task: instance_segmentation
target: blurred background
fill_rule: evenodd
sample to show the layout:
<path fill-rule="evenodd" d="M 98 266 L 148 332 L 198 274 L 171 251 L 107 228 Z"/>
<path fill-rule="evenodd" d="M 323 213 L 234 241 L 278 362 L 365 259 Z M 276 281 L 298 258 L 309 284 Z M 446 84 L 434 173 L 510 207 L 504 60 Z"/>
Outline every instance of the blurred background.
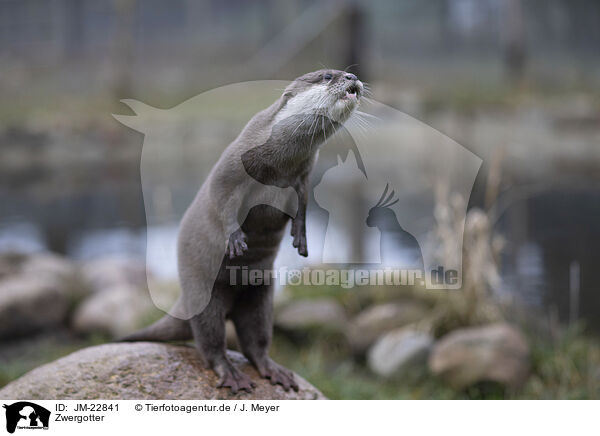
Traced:
<path fill-rule="evenodd" d="M 143 135 L 118 123 L 110 114 L 133 114 L 120 100 L 128 97 L 158 108 L 171 108 L 200 93 L 232 83 L 269 79 L 288 80 L 320 67 L 348 69 L 370 84 L 373 99 L 398 109 L 458 142 L 483 160 L 470 198 L 456 199 L 451 191 L 439 196 L 435 218 L 436 234 L 447 234 L 458 201 L 468 203 L 464 241 L 464 285 L 462 291 L 446 292 L 409 288 L 338 289 L 333 287 L 289 288 L 278 293 L 274 358 L 302 375 L 331 398 L 600 398 L 600 298 L 592 271 L 598 266 L 600 237 L 600 3 L 594 0 L 271 1 L 39 0 L 0 0 L 0 307 L 0 386 L 38 365 L 87 345 L 105 341 L 160 317 L 149 298 L 146 283 L 146 215 L 140 175 Z M 210 165 L 204 168 L 174 166 L 168 183 L 178 188 L 153 192 L 154 208 L 167 210 L 152 234 L 173 239 L 177 228 L 176 210 L 184 209 Z M 237 124 L 215 120 L 209 126 L 213 155 L 235 137 L 246 119 L 242 113 Z M 177 288 L 174 263 L 149 259 L 148 272 L 168 294 Z M 353 236 L 351 223 L 343 230 L 354 249 L 366 249 Z M 480 347 L 469 351 L 464 342 L 475 337 Z M 451 360 L 452 347 L 459 347 L 462 360 Z M 468 368 L 482 353 L 487 359 L 475 368 Z"/>

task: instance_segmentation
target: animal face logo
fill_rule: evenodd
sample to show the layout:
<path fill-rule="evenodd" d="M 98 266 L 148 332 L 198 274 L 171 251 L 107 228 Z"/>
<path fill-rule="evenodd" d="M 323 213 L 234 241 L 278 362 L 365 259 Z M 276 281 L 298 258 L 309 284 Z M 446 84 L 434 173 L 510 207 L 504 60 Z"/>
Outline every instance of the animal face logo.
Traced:
<path fill-rule="evenodd" d="M 231 160 L 235 170 L 221 176 L 243 187 L 245 198 L 230 197 L 237 213 L 231 228 L 241 226 L 250 209 L 259 205 L 268 205 L 292 217 L 297 213 L 299 192 L 290 184 L 277 184 L 272 180 L 282 180 L 276 154 L 263 153 L 260 149 L 275 150 L 270 141 L 282 131 L 299 132 L 313 139 L 316 126 L 321 126 L 322 135 L 318 161 L 314 165 L 308 192 L 307 232 L 308 258 L 299 257 L 290 235 L 282 241 L 274 267 L 307 267 L 325 264 L 333 268 L 364 264 L 400 268 L 415 268 L 423 271 L 423 284 L 430 289 L 459 289 L 462 285 L 462 240 L 468 200 L 482 161 L 479 157 L 438 131 L 400 111 L 371 99 L 365 99 L 341 127 L 328 117 L 301 113 L 309 94 L 291 103 L 289 116 L 279 119 L 271 131 L 245 127 L 249 120 L 281 97 L 291 82 L 279 81 L 255 81 L 229 85 L 202 93 L 170 109 L 159 109 L 134 100 L 122 100 L 136 115 L 113 115 L 118 121 L 144 134 L 144 144 L 141 157 L 141 181 L 147 220 L 147 260 L 151 271 L 154 265 L 174 264 L 177 254 L 177 232 L 165 236 L 163 223 L 180 221 L 201 186 L 227 147 L 243 131 L 257 147 Z M 194 313 L 183 312 L 161 297 L 161 287 L 149 279 L 148 288 L 157 307 L 179 318 L 190 318 L 209 303 L 210 293 L 197 293 L 196 301 L 186 301 L 184 306 L 196 308 Z M 430 273 L 440 269 L 457 271 L 458 279 L 449 284 L 433 281 Z M 207 283 L 216 278 L 221 258 L 207 261 Z M 446 209 L 451 197 L 461 198 L 462 202 L 449 214 Z M 260 168 L 252 166 L 259 158 L 267 161 Z M 222 244 L 221 239 L 231 236 L 231 232 L 215 239 L 215 244 Z M 364 92 L 346 87 L 344 92 Z M 237 243 L 242 251 L 245 242 L 241 239 Z M 278 116 L 282 117 L 287 113 L 283 109 Z M 209 189 L 220 189 L 214 183 Z"/>
<path fill-rule="evenodd" d="M 16 429 L 48 429 L 51 412 L 43 407 L 31 402 L 22 401 L 8 405 L 4 404 L 6 419 L 6 429 L 10 434 L 14 433 Z"/>

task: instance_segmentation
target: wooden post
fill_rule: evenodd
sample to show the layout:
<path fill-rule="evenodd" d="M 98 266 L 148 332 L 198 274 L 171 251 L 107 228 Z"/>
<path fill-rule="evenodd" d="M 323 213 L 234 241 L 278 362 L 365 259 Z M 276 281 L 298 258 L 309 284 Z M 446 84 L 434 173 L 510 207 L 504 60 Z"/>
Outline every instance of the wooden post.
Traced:
<path fill-rule="evenodd" d="M 570 272 L 569 289 L 569 325 L 573 325 L 577 321 L 579 314 L 580 283 L 580 265 L 578 261 L 571 261 L 570 266 L 569 274 Z"/>
<path fill-rule="evenodd" d="M 365 51 L 365 37 L 366 39 L 364 12 L 358 2 L 350 2 L 348 6 L 348 33 L 346 57 L 344 63 L 344 67 L 348 66 L 352 66 L 352 70 L 360 79 L 365 80 L 365 69 L 363 63 L 364 60 L 363 55 Z"/>

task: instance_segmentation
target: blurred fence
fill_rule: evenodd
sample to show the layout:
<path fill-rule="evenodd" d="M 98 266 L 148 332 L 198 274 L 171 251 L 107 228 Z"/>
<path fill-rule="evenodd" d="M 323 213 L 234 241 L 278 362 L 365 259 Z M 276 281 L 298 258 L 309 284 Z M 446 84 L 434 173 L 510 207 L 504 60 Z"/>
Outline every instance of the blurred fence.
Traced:
<path fill-rule="evenodd" d="M 597 60 L 597 42 L 600 38 L 600 3 L 593 0 L 433 0 L 425 2 L 407 1 L 330 1 L 298 0 L 285 1 L 263 0 L 249 2 L 238 0 L 175 0 L 168 2 L 153 0 L 1 0 L 0 5 L 0 58 L 47 62 L 58 66 L 67 61 L 80 60 L 87 62 L 110 59 L 116 64 L 167 61 L 171 59 L 201 66 L 212 71 L 238 67 L 253 60 L 260 64 L 265 58 L 258 55 L 265 46 L 282 40 L 277 56 L 293 51 L 293 57 L 277 64 L 277 70 L 267 72 L 272 75 L 286 75 L 291 64 L 298 69 L 304 58 L 308 69 L 316 67 L 315 62 L 330 62 L 340 68 L 349 58 L 369 67 L 367 71 L 378 78 L 399 64 L 408 70 L 421 60 L 442 60 L 449 66 L 449 60 L 457 57 L 481 63 L 491 59 L 506 73 L 517 74 L 530 63 L 560 56 L 569 58 L 572 65 L 583 68 Z M 266 78 L 258 65 L 254 65 L 261 78 Z M 362 47 L 357 53 L 351 53 L 358 43 Z M 298 22 L 312 8 L 313 14 Z"/>

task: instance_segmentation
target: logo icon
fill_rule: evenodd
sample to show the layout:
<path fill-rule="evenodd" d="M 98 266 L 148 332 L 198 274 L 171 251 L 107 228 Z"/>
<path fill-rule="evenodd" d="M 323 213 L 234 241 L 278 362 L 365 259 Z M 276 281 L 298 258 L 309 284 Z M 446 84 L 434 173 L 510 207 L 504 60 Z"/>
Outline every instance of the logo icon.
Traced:
<path fill-rule="evenodd" d="M 14 433 L 16 429 L 48 429 L 51 412 L 43 407 L 31 402 L 22 401 L 7 405 L 2 405 L 6 410 L 6 428 L 9 433 Z"/>

